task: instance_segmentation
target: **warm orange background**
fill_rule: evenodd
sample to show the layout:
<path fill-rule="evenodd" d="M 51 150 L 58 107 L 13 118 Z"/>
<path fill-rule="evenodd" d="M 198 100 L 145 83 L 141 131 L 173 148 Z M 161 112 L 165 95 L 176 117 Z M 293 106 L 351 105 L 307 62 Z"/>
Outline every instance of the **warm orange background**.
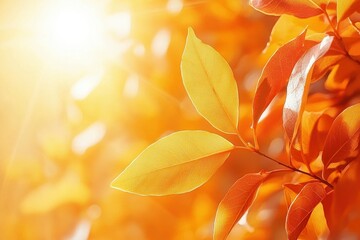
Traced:
<path fill-rule="evenodd" d="M 276 18 L 263 15 L 249 7 L 246 0 L 208 1 L 204 0 L 190 1 L 175 0 L 163 1 L 111 1 L 61 1 L 35 0 L 29 1 L 5 0 L 0 2 L 0 110 L 1 114 L 0 135 L 0 239 L 206 239 L 210 239 L 217 205 L 231 184 L 245 173 L 257 171 L 263 166 L 270 167 L 268 163 L 249 153 L 234 154 L 213 178 L 201 188 L 188 194 L 165 197 L 141 197 L 121 192 L 110 188 L 110 183 L 130 162 L 142 150 L 153 141 L 175 130 L 190 129 L 202 129 L 216 131 L 196 113 L 184 91 L 179 67 L 188 27 L 193 27 L 198 37 L 221 53 L 232 67 L 240 90 L 241 126 L 246 137 L 250 124 L 251 98 L 264 60 L 259 57 L 268 40 L 271 28 Z M 284 213 L 276 213 L 274 222 L 266 222 L 266 216 L 257 228 L 257 233 L 284 237 Z M 252 229 L 238 225 L 231 236 L 246 238 L 246 233 Z M 282 141 L 275 138 L 274 142 L 268 142 L 273 154 L 281 151 Z"/>

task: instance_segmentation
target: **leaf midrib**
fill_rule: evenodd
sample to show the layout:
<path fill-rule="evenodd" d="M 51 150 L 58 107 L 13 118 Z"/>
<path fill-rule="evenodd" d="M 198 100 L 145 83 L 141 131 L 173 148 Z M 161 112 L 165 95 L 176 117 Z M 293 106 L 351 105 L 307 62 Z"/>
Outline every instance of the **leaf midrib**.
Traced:
<path fill-rule="evenodd" d="M 161 171 L 172 168 L 182 166 L 180 165 L 185 165 L 194 162 L 199 161 L 208 157 L 219 155 L 224 153 L 229 152 L 235 148 L 233 146 L 231 149 L 225 150 L 220 151 L 215 153 L 209 154 L 199 157 L 192 159 L 190 157 L 190 160 L 185 162 L 183 162 L 176 164 L 171 165 L 159 168 L 149 171 L 143 173 L 135 176 L 129 177 L 124 178 L 128 181 L 135 178 L 142 177 L 146 175 Z M 126 169 L 125 170 L 126 172 Z"/>
<path fill-rule="evenodd" d="M 205 73 L 207 78 L 206 79 L 209 83 L 213 91 L 216 98 L 220 104 L 221 108 L 225 114 L 229 121 L 232 127 L 233 127 L 236 133 L 237 130 L 237 126 L 234 125 L 230 116 L 230 115 L 225 107 L 223 103 L 219 97 L 217 92 L 212 81 L 211 80 L 210 75 L 207 70 L 204 64 L 200 54 L 196 46 L 196 44 L 195 39 L 192 38 L 191 40 L 195 50 L 197 58 L 198 58 L 201 66 Z M 208 46 L 206 46 L 210 48 L 212 47 Z M 210 50 L 214 50 L 214 51 L 216 50 L 212 49 Z M 238 118 L 238 114 L 236 114 L 237 116 Z M 200 41 L 199 39 L 198 41 Z"/>

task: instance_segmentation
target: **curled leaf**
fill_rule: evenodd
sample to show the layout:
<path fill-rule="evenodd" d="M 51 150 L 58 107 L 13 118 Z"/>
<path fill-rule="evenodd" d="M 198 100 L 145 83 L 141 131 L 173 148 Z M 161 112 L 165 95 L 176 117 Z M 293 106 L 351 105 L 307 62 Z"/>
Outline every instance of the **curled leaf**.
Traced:
<path fill-rule="evenodd" d="M 291 41 L 287 43 L 278 49 L 269 60 L 265 66 L 261 75 L 259 79 L 254 98 L 253 105 L 253 128 L 256 129 L 256 126 L 262 114 L 274 98 L 286 85 L 295 64 L 300 57 L 305 51 L 304 45 L 306 30 L 297 37 Z"/>
<path fill-rule="evenodd" d="M 230 142 L 218 135 L 204 131 L 180 131 L 167 136 L 159 140 L 148 147 L 112 182 L 112 187 L 128 192 L 144 195 L 163 195 L 183 193 L 193 190 L 206 182 L 225 161 L 234 147 Z"/>
<path fill-rule="evenodd" d="M 217 210 L 214 226 L 214 240 L 222 240 L 226 238 L 230 232 L 233 227 L 239 220 L 248 209 L 251 205 L 255 198 L 258 189 L 265 179 L 268 177 L 269 173 L 253 173 L 251 174 L 247 174 L 236 181 L 226 194 L 222 201 L 221 201 Z"/>
<path fill-rule="evenodd" d="M 184 85 L 187 92 L 197 111 L 217 129 L 226 133 L 237 133 L 238 118 L 239 112 L 239 103 L 237 85 L 230 67 L 224 58 L 214 49 L 197 38 L 193 30 L 189 27 L 188 35 L 181 63 L 181 71 Z"/>
<path fill-rule="evenodd" d="M 291 143 L 296 135 L 307 98 L 308 93 L 310 84 L 310 72 L 316 60 L 322 57 L 329 49 L 333 40 L 333 37 L 326 36 L 320 43 L 314 46 L 307 51 L 298 61 L 295 65 L 290 77 L 287 87 L 287 93 L 283 113 L 283 125 L 286 133 Z"/>
<path fill-rule="evenodd" d="M 300 234 L 307 224 L 311 214 L 314 209 L 326 196 L 326 192 L 324 188 L 321 183 L 315 182 L 313 183 L 309 183 L 305 185 L 296 197 L 289 207 L 288 212 L 286 218 L 286 229 L 288 236 L 288 240 L 297 239 Z"/>

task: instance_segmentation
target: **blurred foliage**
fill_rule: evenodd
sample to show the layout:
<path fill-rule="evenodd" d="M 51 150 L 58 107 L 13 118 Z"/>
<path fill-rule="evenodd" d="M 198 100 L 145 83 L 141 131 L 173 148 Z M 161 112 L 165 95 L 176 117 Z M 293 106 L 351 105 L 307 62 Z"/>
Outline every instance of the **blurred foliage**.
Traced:
<path fill-rule="evenodd" d="M 101 13 L 101 29 L 106 39 L 93 51 L 83 56 L 83 52 L 70 51 L 60 56 L 48 49 L 38 38 L 36 29 L 39 22 L 48 20 L 41 18 L 56 1 L 35 0 L 30 2 L 5 0 L 0 2 L 0 110 L 1 114 L 0 157 L 1 202 L 0 207 L 0 239 L 202 239 L 211 239 L 216 206 L 230 185 L 240 176 L 263 167 L 271 168 L 271 164 L 250 153 L 242 152 L 231 155 L 230 159 L 211 180 L 201 188 L 185 195 L 162 197 L 138 197 L 109 188 L 111 180 L 143 149 L 158 138 L 176 130 L 199 129 L 214 131 L 196 112 L 185 93 L 179 67 L 188 27 L 193 27 L 201 39 L 221 53 L 233 69 L 239 87 L 241 107 L 240 117 L 245 138 L 250 137 L 251 113 L 251 100 L 259 72 L 266 59 L 258 59 L 265 46 L 276 18 L 263 15 L 254 11 L 245 0 L 189 1 L 174 0 L 164 1 L 106 1 L 99 3 L 88 1 L 80 3 L 92 6 Z M 264 212 L 250 218 L 257 230 L 256 237 L 260 239 L 270 234 L 275 238 L 285 237 L 283 212 L 270 212 L 274 204 L 269 202 Z M 248 226 L 238 225 L 231 234 L 232 239 L 254 239 L 248 236 L 249 230 Z M 126 31 L 120 24 L 125 24 L 126 16 L 131 18 L 131 26 L 125 34 L 118 31 Z M 266 214 L 273 214 L 275 221 L 270 224 L 262 220 Z M 280 143 L 270 143 L 272 153 L 277 154 Z M 65 2 L 70 8 L 76 1 Z M 285 202 L 279 201 L 285 211 Z M 275 194 L 276 202 L 279 196 Z"/>

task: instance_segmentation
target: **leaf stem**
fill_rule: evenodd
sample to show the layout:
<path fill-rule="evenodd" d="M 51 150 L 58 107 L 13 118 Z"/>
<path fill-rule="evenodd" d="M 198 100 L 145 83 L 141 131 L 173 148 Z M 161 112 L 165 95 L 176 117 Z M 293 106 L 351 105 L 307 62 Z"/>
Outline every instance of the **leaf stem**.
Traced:
<path fill-rule="evenodd" d="M 248 143 L 246 143 L 246 142 L 242 137 L 238 131 L 236 134 L 244 146 L 244 147 L 248 148 L 248 146 L 249 148 Z"/>
<path fill-rule="evenodd" d="M 340 40 L 342 39 L 337 30 L 337 29 L 333 24 L 327 12 L 326 11 L 325 9 L 323 12 L 326 18 L 329 23 L 329 24 L 333 30 L 334 33 L 336 37 Z"/>
<path fill-rule="evenodd" d="M 317 180 L 323 183 L 333 189 L 334 188 L 332 184 L 321 178 L 316 175 L 304 171 L 288 165 L 277 160 L 269 156 L 254 148 L 248 147 L 235 147 L 241 149 L 246 149 L 256 153 L 278 164 L 282 166 L 292 170 L 308 176 Z"/>
<path fill-rule="evenodd" d="M 244 146 L 235 146 L 236 149 L 242 149 L 251 151 L 256 153 L 284 167 L 294 171 L 311 177 L 323 183 L 333 189 L 334 188 L 333 185 L 326 181 L 326 180 L 319 177 L 311 172 L 310 173 L 296 168 L 291 164 L 292 165 L 288 165 L 277 160 L 267 155 L 259 150 L 258 146 L 253 147 L 250 143 L 246 143 L 246 141 L 244 140 L 239 132 L 236 133 L 236 134 Z"/>

